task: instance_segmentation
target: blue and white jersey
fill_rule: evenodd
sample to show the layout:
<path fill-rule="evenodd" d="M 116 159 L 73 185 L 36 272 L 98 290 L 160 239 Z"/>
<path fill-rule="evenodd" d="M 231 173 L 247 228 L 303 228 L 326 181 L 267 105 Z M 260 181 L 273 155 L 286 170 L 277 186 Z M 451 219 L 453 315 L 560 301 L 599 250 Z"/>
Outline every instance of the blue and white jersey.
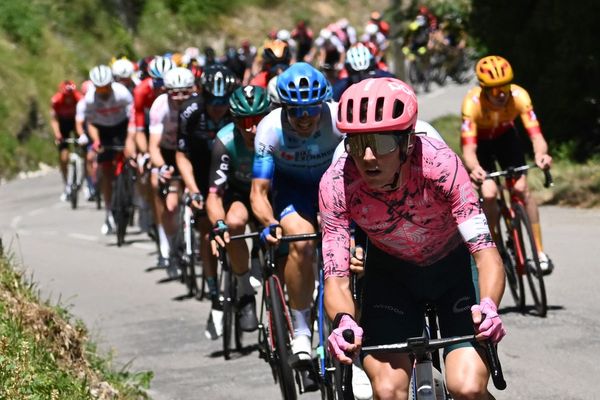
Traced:
<path fill-rule="evenodd" d="M 317 131 L 307 138 L 302 137 L 294 132 L 281 108 L 275 109 L 264 118 L 257 127 L 257 132 L 255 140 L 255 151 L 253 167 L 253 178 L 272 179 L 276 171 L 277 175 L 283 175 L 303 183 L 313 183 L 318 185 L 321 177 L 330 165 L 335 150 L 343 136 L 336 128 L 335 119 L 337 115 L 337 103 L 324 103 L 320 121 Z"/>

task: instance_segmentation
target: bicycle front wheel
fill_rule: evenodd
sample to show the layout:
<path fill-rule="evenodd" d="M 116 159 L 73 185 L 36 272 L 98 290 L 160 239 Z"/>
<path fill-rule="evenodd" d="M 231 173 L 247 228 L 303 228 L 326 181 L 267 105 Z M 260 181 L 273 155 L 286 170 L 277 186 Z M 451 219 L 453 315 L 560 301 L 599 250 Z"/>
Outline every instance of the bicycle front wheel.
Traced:
<path fill-rule="evenodd" d="M 288 323 L 285 301 L 282 296 L 282 289 L 277 278 L 274 276 L 268 277 L 268 283 L 270 302 L 270 322 L 271 338 L 273 345 L 274 354 L 277 365 L 277 370 L 278 380 L 283 398 L 286 400 L 295 400 L 297 397 L 294 378 L 294 372 L 288 361 L 291 350 L 291 328 Z"/>
<path fill-rule="evenodd" d="M 535 309 L 539 316 L 545 317 L 547 313 L 547 301 L 544 280 L 538 256 L 538 251 L 530 221 L 525 209 L 522 205 L 516 204 L 514 207 L 519 223 L 519 231 L 521 239 L 521 247 L 523 254 L 523 258 L 525 262 L 525 269 L 530 290 L 534 303 Z"/>
<path fill-rule="evenodd" d="M 514 240 L 516 231 L 513 222 L 507 214 L 509 210 L 503 210 L 500 208 L 499 218 L 497 224 L 497 247 L 500 255 L 503 261 L 507 282 L 513 299 L 517 308 L 522 311 L 525 306 L 525 290 L 523 276 L 517 272 L 517 261 L 515 257 L 515 251 Z"/>
<path fill-rule="evenodd" d="M 127 227 L 129 220 L 127 201 L 127 187 L 126 189 L 127 182 L 126 173 L 122 173 L 115 179 L 115 189 L 113 192 L 112 205 L 113 215 L 116 226 L 117 246 L 120 247 L 123 245 Z"/>
<path fill-rule="evenodd" d="M 231 345 L 234 328 L 234 313 L 235 315 L 234 304 L 235 298 L 233 277 L 231 271 L 223 269 L 221 273 L 223 284 L 223 353 L 225 360 L 229 360 L 231 352 Z"/>
<path fill-rule="evenodd" d="M 70 187 L 70 200 L 72 209 L 76 209 L 78 204 L 78 181 L 77 166 L 77 162 L 71 162 L 70 181 L 69 183 Z"/>

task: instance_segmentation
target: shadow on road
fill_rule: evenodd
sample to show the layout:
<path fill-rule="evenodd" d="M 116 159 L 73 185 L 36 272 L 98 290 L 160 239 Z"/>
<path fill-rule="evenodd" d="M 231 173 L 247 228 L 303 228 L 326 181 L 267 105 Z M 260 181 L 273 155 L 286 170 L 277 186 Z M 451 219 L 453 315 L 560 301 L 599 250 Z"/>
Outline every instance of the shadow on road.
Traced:
<path fill-rule="evenodd" d="M 521 309 L 515 306 L 505 307 L 499 309 L 498 312 L 500 314 L 510 314 L 512 313 L 525 315 L 538 316 L 534 306 L 532 305 L 526 305 L 524 309 Z M 565 307 L 560 305 L 548 305 L 548 312 L 555 311 L 560 311 L 565 310 Z"/>
<path fill-rule="evenodd" d="M 239 351 L 235 350 L 231 351 L 231 357 L 230 361 L 243 357 L 247 356 L 258 350 L 258 344 L 251 345 L 242 347 Z M 223 357 L 224 351 L 221 350 L 210 353 L 209 356 L 211 358 L 219 358 Z"/>

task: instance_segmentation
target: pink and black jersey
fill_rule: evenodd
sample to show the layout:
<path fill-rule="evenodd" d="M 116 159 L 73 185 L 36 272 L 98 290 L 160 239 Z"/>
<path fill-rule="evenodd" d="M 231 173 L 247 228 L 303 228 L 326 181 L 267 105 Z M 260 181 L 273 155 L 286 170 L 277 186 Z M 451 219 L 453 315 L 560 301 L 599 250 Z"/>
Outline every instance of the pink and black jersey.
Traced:
<path fill-rule="evenodd" d="M 410 157 L 410 175 L 403 186 L 391 191 L 376 191 L 367 186 L 351 158 L 345 153 L 331 165 L 321 179 L 319 198 L 323 236 L 322 249 L 325 276 L 349 276 L 350 244 L 350 225 L 353 220 L 367 235 L 371 243 L 392 256 L 418 265 L 427 266 L 443 258 L 464 241 L 471 253 L 494 246 L 487 223 L 468 175 L 458 156 L 442 142 L 428 137 L 417 136 L 414 150 Z"/>

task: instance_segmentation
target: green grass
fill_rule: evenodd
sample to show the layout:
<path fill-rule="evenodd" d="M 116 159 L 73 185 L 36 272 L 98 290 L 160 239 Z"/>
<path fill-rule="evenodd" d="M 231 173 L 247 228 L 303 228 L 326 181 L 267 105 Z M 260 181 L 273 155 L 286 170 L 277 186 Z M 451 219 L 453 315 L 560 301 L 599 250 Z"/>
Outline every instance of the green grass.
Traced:
<path fill-rule="evenodd" d="M 94 343 L 88 339 L 86 328 L 81 321 L 74 321 L 66 308 L 41 302 L 34 285 L 15 269 L 14 263 L 5 256 L 0 255 L 0 399 L 18 400 L 23 399 L 57 400 L 68 399 L 78 400 L 99 398 L 138 399 L 148 399 L 144 389 L 148 388 L 152 376 L 151 372 L 132 373 L 124 369 L 115 371 L 110 357 L 99 354 Z"/>
<path fill-rule="evenodd" d="M 547 189 L 543 187 L 544 179 L 542 172 L 534 170 L 528 176 L 528 182 L 534 193 L 535 198 L 542 204 L 554 204 L 581 207 L 600 207 L 600 160 L 592 160 L 584 164 L 575 163 L 569 160 L 568 151 L 561 147 L 552 152 L 552 148 L 550 152 L 555 157 L 551 171 L 554 181 L 554 187 Z M 453 115 L 447 115 L 434 120 L 432 124 L 440 133 L 447 143 L 457 154 L 461 154 L 460 147 L 460 128 L 461 120 L 459 116 Z"/>

